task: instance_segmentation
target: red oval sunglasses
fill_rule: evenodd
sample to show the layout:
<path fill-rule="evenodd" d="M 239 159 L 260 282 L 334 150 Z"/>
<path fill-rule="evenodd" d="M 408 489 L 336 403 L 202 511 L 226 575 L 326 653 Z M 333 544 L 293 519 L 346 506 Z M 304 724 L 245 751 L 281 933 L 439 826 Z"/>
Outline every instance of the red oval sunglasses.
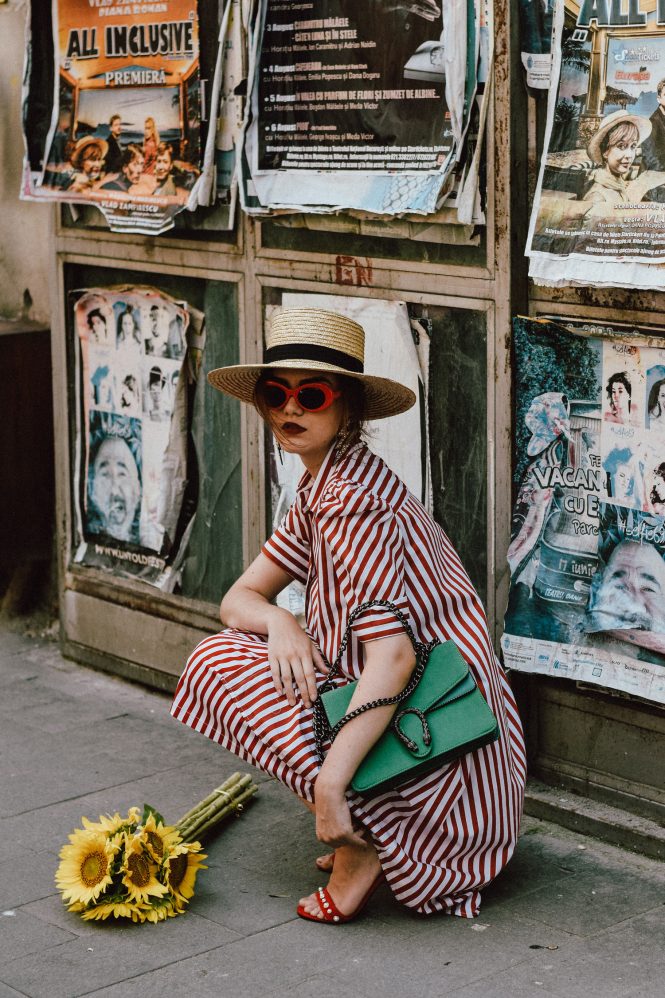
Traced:
<path fill-rule="evenodd" d="M 290 398 L 294 398 L 299 407 L 308 412 L 321 412 L 328 408 L 343 394 L 324 382 L 310 382 L 295 388 L 291 388 L 275 381 L 265 381 L 261 386 L 263 397 L 269 409 L 278 410 L 283 409 Z"/>

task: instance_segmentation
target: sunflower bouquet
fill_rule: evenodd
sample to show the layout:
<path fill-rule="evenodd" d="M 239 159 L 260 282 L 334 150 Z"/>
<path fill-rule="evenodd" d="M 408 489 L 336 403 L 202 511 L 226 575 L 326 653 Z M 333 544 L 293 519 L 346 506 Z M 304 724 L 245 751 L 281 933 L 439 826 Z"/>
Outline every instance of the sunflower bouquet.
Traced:
<path fill-rule="evenodd" d="M 125 817 L 118 814 L 101 816 L 97 822 L 82 818 L 83 826 L 69 835 L 69 843 L 62 847 L 55 881 L 68 910 L 80 914 L 84 920 L 104 920 L 110 917 L 130 919 L 134 922 L 158 922 L 184 913 L 193 895 L 198 869 L 205 869 L 201 841 L 212 834 L 219 823 L 232 814 L 240 815 L 246 803 L 259 789 L 249 777 L 236 773 L 172 826 L 167 825 L 161 815 L 151 806 L 131 807 Z"/>

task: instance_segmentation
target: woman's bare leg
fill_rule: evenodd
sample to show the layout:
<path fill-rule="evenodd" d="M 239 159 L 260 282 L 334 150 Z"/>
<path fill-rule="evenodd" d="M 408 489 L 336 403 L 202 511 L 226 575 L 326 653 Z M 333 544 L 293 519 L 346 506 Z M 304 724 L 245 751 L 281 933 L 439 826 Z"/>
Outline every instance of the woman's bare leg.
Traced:
<path fill-rule="evenodd" d="M 380 872 L 381 868 L 377 852 L 372 843 L 368 842 L 364 847 L 352 845 L 339 847 L 333 852 L 321 857 L 317 860 L 330 860 L 331 875 L 327 887 L 336 905 L 343 914 L 351 914 L 357 907 Z M 321 911 L 316 892 L 300 899 L 299 904 L 309 913 L 315 916 L 321 916 Z M 300 798 L 309 811 L 315 815 L 316 811 L 315 805 Z M 318 867 L 326 872 L 324 867 Z"/>

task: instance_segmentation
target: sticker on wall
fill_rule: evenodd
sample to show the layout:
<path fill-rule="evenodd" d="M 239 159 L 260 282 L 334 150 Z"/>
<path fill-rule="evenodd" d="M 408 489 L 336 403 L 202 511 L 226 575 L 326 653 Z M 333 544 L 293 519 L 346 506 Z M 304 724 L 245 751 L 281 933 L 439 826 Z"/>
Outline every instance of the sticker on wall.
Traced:
<path fill-rule="evenodd" d="M 665 349 L 653 335 L 662 331 L 644 328 L 624 330 L 566 319 L 566 323 L 518 317 L 514 322 L 517 394 L 516 451 L 519 485 L 508 552 L 511 586 L 502 647 L 508 668 L 580 680 L 665 703 L 665 432 Z"/>
<path fill-rule="evenodd" d="M 203 314 L 151 288 L 117 288 L 75 291 L 74 319 L 78 343 L 78 382 L 80 386 L 73 486 L 76 512 L 76 562 L 112 571 L 116 575 L 139 577 L 166 590 L 175 585 L 178 544 L 182 545 L 187 526 L 180 517 L 187 476 L 187 381 L 196 377 L 196 361 L 204 345 Z"/>
<path fill-rule="evenodd" d="M 25 167 L 22 198 L 96 205 L 104 215 L 112 230 L 156 235 L 173 227 L 173 219 L 186 205 L 201 168 L 201 107 L 197 0 L 165 0 L 158 4 L 128 5 L 118 0 L 95 4 L 85 0 L 54 0 L 52 12 L 55 61 L 54 103 L 41 172 Z"/>

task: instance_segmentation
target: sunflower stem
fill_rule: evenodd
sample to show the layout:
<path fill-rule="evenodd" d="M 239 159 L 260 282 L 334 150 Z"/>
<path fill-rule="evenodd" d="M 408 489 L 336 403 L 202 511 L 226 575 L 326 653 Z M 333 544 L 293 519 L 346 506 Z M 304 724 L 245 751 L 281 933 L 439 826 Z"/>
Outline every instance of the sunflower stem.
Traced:
<path fill-rule="evenodd" d="M 183 829 L 178 828 L 179 833 L 185 842 L 201 841 L 220 823 L 233 814 L 237 814 L 239 809 L 258 791 L 258 787 L 252 783 L 241 794 L 234 799 L 233 804 L 227 804 L 223 807 L 212 811 L 201 816 L 200 820 L 189 824 Z"/>
<path fill-rule="evenodd" d="M 237 780 L 227 791 L 223 785 L 216 794 L 211 795 L 208 803 L 202 802 L 179 821 L 175 827 L 182 836 L 182 832 L 200 824 L 224 808 L 233 807 L 236 800 L 252 783 L 251 777 L 247 775 Z"/>
<path fill-rule="evenodd" d="M 204 799 L 200 801 L 176 823 L 176 827 L 183 826 L 200 811 L 216 801 L 225 794 L 232 796 L 237 792 L 237 784 L 242 781 L 244 783 L 251 780 L 250 776 L 235 772 L 219 787 L 217 788 Z"/>

